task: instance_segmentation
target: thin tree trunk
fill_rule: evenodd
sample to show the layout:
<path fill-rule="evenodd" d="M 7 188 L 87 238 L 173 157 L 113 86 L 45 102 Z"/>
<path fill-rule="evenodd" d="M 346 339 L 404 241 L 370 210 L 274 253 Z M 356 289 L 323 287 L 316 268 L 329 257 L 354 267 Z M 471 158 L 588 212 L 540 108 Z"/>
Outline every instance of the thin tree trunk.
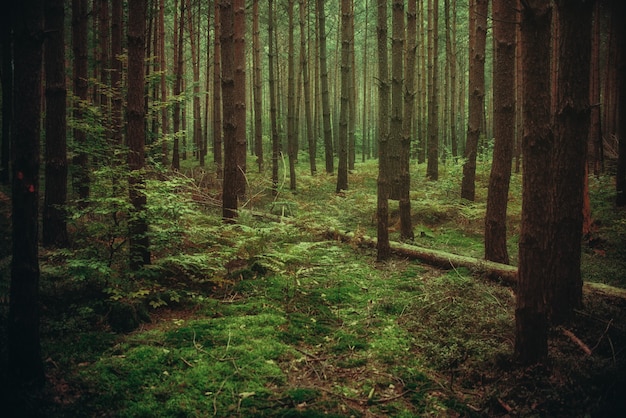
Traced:
<path fill-rule="evenodd" d="M 484 73 L 488 4 L 488 0 L 473 0 L 473 6 L 470 11 L 470 19 L 474 22 L 473 29 L 470 33 L 469 88 L 469 117 L 467 131 L 467 140 L 465 152 L 465 162 L 463 166 L 463 175 L 461 189 L 461 197 L 471 201 L 475 201 L 475 188 L 476 160 L 484 112 L 485 80 Z"/>
<path fill-rule="evenodd" d="M 161 121 L 161 164 L 166 168 L 168 164 L 168 141 L 167 137 L 169 133 L 169 114 L 167 102 L 167 86 L 166 82 L 167 76 L 167 72 L 165 48 L 165 29 L 164 18 L 165 0 L 159 0 L 159 53 L 159 67 L 161 72 L 160 81 Z"/>
<path fill-rule="evenodd" d="M 315 175 L 317 170 L 316 165 L 316 143 L 314 135 L 314 130 L 311 103 L 311 93 L 307 46 L 306 27 L 306 2 L 303 0 L 299 0 L 300 40 L 300 48 L 303 83 L 305 112 L 306 126 L 306 138 L 308 146 L 309 163 L 311 175 Z"/>
<path fill-rule="evenodd" d="M 438 18 L 439 2 L 437 0 L 433 1 L 432 14 L 432 57 L 430 57 L 432 66 L 431 77 L 432 88 L 430 89 L 428 127 L 427 177 L 434 181 L 438 180 L 439 148 L 439 132 L 438 119 L 439 109 L 438 100 L 439 96 L 438 87 L 438 48 L 439 44 L 438 37 Z"/>
<path fill-rule="evenodd" d="M 253 7 L 253 83 L 254 87 L 253 91 L 254 95 L 254 133 L 255 143 L 254 148 L 259 172 L 263 171 L 264 162 L 262 134 L 263 134 L 262 125 L 262 86 L 260 33 L 259 22 L 259 0 L 253 0 Z"/>
<path fill-rule="evenodd" d="M 278 196 L 278 169 L 280 149 L 280 140 L 278 132 L 277 99 L 276 94 L 275 65 L 274 38 L 274 28 L 275 22 L 273 0 L 268 0 L 268 36 L 269 42 L 268 53 L 268 57 L 270 108 L 271 140 L 272 144 L 272 191 L 274 196 Z"/>
<path fill-rule="evenodd" d="M 317 0 L 318 16 L 319 52 L 321 81 L 322 103 L 323 129 L 324 135 L 325 159 L 325 164 L 326 172 L 330 174 L 334 172 L 334 159 L 332 129 L 330 114 L 330 105 L 328 79 L 326 36 L 325 17 L 325 0 Z"/>
<path fill-rule="evenodd" d="M 12 54 L 13 48 L 11 22 L 12 18 L 12 14 L 7 12 L 2 14 L 0 18 L 0 43 L 2 50 L 0 75 L 2 87 L 2 133 L 0 155 L 0 182 L 3 184 L 9 184 L 10 178 L 10 165 L 11 139 L 13 119 L 13 59 Z"/>
<path fill-rule="evenodd" d="M 387 147 L 389 167 L 394 169 L 390 174 L 390 199 L 396 200 L 400 200 L 401 190 L 401 172 L 404 167 L 401 156 L 402 152 L 403 114 L 403 102 L 402 98 L 403 90 L 404 72 L 403 74 L 405 29 L 404 20 L 404 2 L 401 0 L 394 0 L 391 5 L 392 9 L 391 64 L 391 103 L 390 126 L 389 142 Z"/>
<path fill-rule="evenodd" d="M 234 49 L 234 77 L 235 87 L 234 91 L 236 124 L 236 149 L 237 169 L 236 173 L 237 195 L 240 198 L 244 198 L 246 191 L 246 179 L 245 175 L 247 168 L 246 160 L 247 156 L 246 127 L 246 58 L 245 39 L 246 33 L 245 0 L 233 0 L 234 16 L 234 37 L 233 41 Z"/>
<path fill-rule="evenodd" d="M 493 153 L 493 159 L 489 181 L 487 204 L 485 219 L 485 259 L 505 264 L 509 264 L 509 258 L 507 246 L 507 211 L 515 131 L 515 86 L 512 81 L 515 77 L 515 53 L 516 11 L 509 0 L 493 0 L 493 11 L 495 50 L 494 55 L 493 71 L 494 87 L 494 121 L 495 139 Z"/>
<path fill-rule="evenodd" d="M 183 75 L 183 55 L 184 49 L 183 44 L 184 22 L 185 7 L 184 0 L 180 0 L 180 10 L 178 20 L 175 14 L 174 20 L 178 27 L 175 25 L 174 36 L 175 40 L 174 45 L 174 55 L 175 77 L 173 92 L 174 96 L 173 117 L 173 130 L 174 136 L 172 156 L 172 168 L 175 170 L 180 170 L 180 150 L 181 124 L 181 109 L 180 96 L 182 91 Z"/>
<path fill-rule="evenodd" d="M 219 2 L 215 0 L 214 13 L 214 61 L 213 84 L 213 149 L 214 161 L 218 178 L 223 178 L 223 144 L 222 115 L 221 66 L 221 19 Z"/>
<path fill-rule="evenodd" d="M 287 134 L 288 156 L 289 168 L 290 190 L 296 191 L 296 179 L 295 164 L 297 156 L 296 117 L 295 91 L 294 36 L 294 0 L 288 0 L 288 52 L 287 97 Z"/>
<path fill-rule="evenodd" d="M 387 39 L 388 35 L 387 22 L 387 0 L 377 0 L 377 28 L 378 70 L 379 95 L 378 120 L 378 161 L 377 198 L 377 261 L 387 260 L 390 256 L 389 233 L 388 229 L 389 217 L 388 202 L 389 192 L 389 178 L 388 173 L 389 169 L 387 155 L 387 147 L 389 131 L 389 85 Z"/>
<path fill-rule="evenodd" d="M 123 52 L 122 46 L 123 26 L 123 7 L 122 0 L 112 0 L 111 15 L 111 72 L 110 77 L 113 90 L 112 105 L 112 143 L 114 147 L 118 147 L 122 145 L 123 141 L 123 113 L 122 106 L 123 102 L 122 97 L 122 73 L 123 69 L 121 56 Z M 114 164 L 119 164 L 119 161 L 115 161 Z"/>
<path fill-rule="evenodd" d="M 350 53 L 351 41 L 349 28 L 352 17 L 352 9 L 350 0 L 341 0 L 341 84 L 340 97 L 341 101 L 339 121 L 338 152 L 339 158 L 336 191 L 338 193 L 348 189 L 348 129 L 350 108 L 349 97 L 349 89 L 351 73 Z"/>
<path fill-rule="evenodd" d="M 197 38 L 196 31 L 199 30 L 194 27 L 194 20 L 192 15 L 191 0 L 186 0 L 187 24 L 187 29 L 189 33 L 192 65 L 193 81 L 193 137 L 194 153 L 200 161 L 200 165 L 204 166 L 204 158 L 202 154 L 202 127 L 200 101 L 200 69 L 199 48 L 197 44 Z"/>
<path fill-rule="evenodd" d="M 64 0 L 48 0 L 45 5 L 45 21 L 47 36 L 45 44 L 45 88 L 46 107 L 45 130 L 45 192 L 42 221 L 42 231 L 43 245 L 63 247 L 68 245 L 67 225 L 65 207 L 67 196 L 67 156 L 66 133 L 67 128 L 66 119 L 66 101 L 67 93 L 65 77 L 64 17 Z"/>
<path fill-rule="evenodd" d="M 136 270 L 147 264 L 150 264 L 150 256 L 146 205 L 145 180 L 142 172 L 145 165 L 145 103 L 144 98 L 145 78 L 145 60 L 146 2 L 142 0 L 129 0 L 127 37 L 128 41 L 128 63 L 127 132 L 128 143 L 129 191 L 129 199 L 132 207 L 129 222 L 129 245 L 130 265 L 131 269 Z"/>

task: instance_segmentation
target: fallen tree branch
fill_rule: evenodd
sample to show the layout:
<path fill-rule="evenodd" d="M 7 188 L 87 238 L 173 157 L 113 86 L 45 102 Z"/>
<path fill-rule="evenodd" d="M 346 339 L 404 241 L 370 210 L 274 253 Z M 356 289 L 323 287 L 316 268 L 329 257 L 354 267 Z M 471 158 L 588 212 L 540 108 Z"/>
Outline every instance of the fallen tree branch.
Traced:
<path fill-rule="evenodd" d="M 391 241 L 390 246 L 392 252 L 402 257 L 419 260 L 430 265 L 445 269 L 464 267 L 469 269 L 473 272 L 502 282 L 514 288 L 517 282 L 517 267 L 472 257 L 449 253 L 444 251 L 427 248 Z M 361 235 L 350 232 L 342 232 L 334 228 L 327 228 L 325 232 L 302 225 L 291 218 L 257 212 L 251 212 L 253 216 L 260 217 L 278 222 L 288 222 L 317 234 L 322 234 L 329 238 L 370 248 L 376 248 L 377 240 L 366 235 Z M 626 290 L 601 283 L 585 282 L 582 287 L 584 292 L 611 299 L 617 299 L 626 303 Z"/>

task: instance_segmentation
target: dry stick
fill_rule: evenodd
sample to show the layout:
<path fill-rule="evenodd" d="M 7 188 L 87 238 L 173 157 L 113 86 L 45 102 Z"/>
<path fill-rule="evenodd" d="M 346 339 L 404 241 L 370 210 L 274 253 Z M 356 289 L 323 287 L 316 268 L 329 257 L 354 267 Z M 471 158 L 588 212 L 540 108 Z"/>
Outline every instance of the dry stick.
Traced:
<path fill-rule="evenodd" d="M 591 355 L 592 354 L 592 350 L 581 340 L 572 332 L 564 328 L 561 329 L 561 330 L 563 334 L 569 338 L 581 348 L 587 355 Z"/>

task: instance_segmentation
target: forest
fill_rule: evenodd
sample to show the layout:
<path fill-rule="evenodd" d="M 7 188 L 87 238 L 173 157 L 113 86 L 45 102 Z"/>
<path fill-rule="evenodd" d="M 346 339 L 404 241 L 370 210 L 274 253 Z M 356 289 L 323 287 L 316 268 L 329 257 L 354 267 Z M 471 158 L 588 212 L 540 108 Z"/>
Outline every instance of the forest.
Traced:
<path fill-rule="evenodd" d="M 626 3 L 620 0 L 124 0 L 24 0 L 5 5 L 0 16 L 0 417 L 617 417 L 626 415 L 626 32 Z"/>

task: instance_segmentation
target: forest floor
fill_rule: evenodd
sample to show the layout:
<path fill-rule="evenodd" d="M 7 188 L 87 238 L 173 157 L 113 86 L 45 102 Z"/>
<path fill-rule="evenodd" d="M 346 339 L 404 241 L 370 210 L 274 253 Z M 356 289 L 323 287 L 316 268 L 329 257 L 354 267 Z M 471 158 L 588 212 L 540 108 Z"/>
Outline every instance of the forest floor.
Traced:
<path fill-rule="evenodd" d="M 285 215 L 286 222 L 269 222 L 242 211 L 237 224 L 224 226 L 219 217 L 217 180 L 201 170 L 188 170 L 186 178 L 168 180 L 175 196 L 163 189 L 153 212 L 153 265 L 140 275 L 130 275 L 122 266 L 125 257 L 118 210 L 98 210 L 71 221 L 74 246 L 68 250 L 42 250 L 42 349 L 48 381 L 42 396 L 9 402 L 32 416 L 61 417 L 305 417 L 526 416 L 549 417 L 615 417 L 626 415 L 626 301 L 588 294 L 573 323 L 550 331 L 549 363 L 526 368 L 514 363 L 514 290 L 463 268 L 441 270 L 416 261 L 397 258 L 377 264 L 375 250 L 361 246 L 358 240 L 346 243 L 315 233 L 329 227 L 375 237 L 376 177 L 375 163 L 360 163 L 350 177 L 350 190 L 336 196 L 333 175 L 299 173 L 297 194 L 285 190 L 275 199 L 267 189 L 267 183 L 250 173 L 248 210 Z M 479 165 L 476 203 L 459 200 L 460 166 L 443 166 L 441 179 L 437 183 L 424 180 L 424 167 L 413 167 L 412 208 L 417 245 L 480 258 L 488 171 Z M 626 212 L 613 207 L 610 177 L 591 180 L 592 204 L 596 230 L 583 249 L 583 279 L 626 288 Z M 2 234 L 0 244 L 0 365 L 5 364 L 5 334 L 10 256 L 9 234 Z M 520 176 L 513 176 L 509 212 L 509 253 L 515 264 L 521 205 Z M 10 220 L 8 189 L 0 189 L 0 229 L 8 231 Z M 392 225 L 398 217 L 392 209 Z"/>

